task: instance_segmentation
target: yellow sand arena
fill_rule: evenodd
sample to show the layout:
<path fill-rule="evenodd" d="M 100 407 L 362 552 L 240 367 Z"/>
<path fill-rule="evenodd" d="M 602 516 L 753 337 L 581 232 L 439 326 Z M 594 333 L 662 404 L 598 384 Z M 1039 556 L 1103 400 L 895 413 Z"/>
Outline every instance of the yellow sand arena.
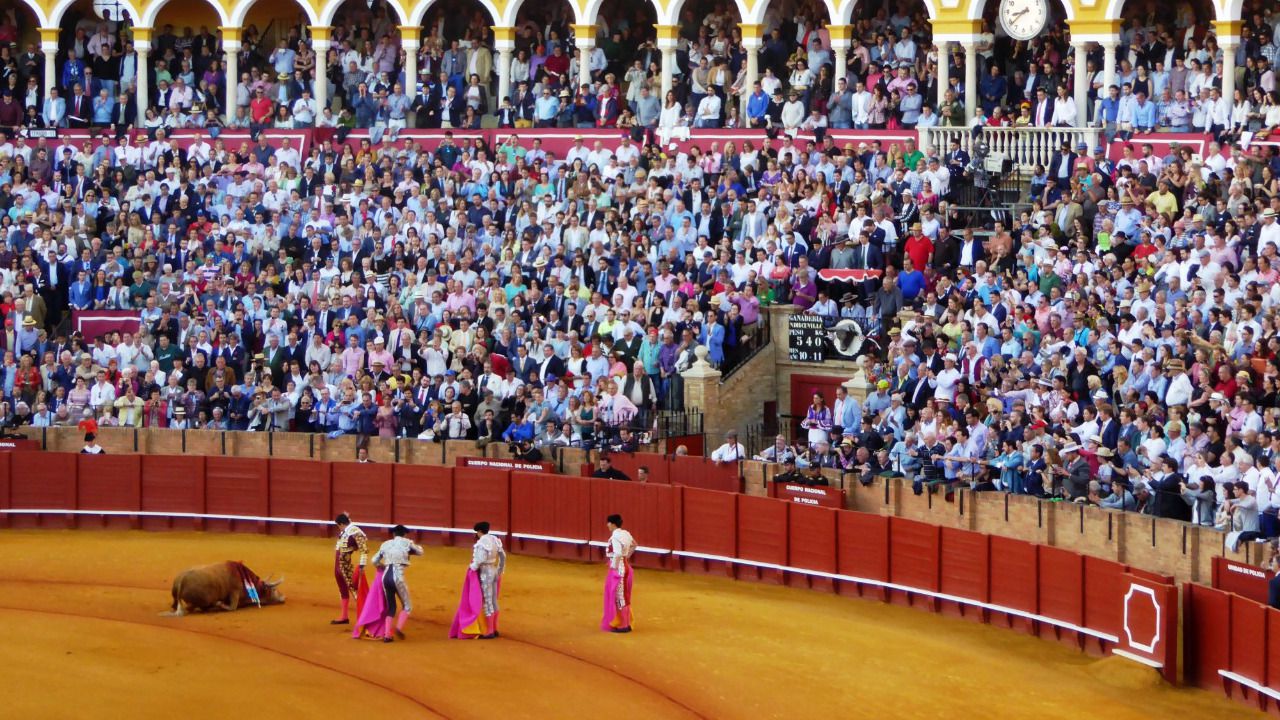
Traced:
<path fill-rule="evenodd" d="M 390 644 L 351 640 L 349 630 L 328 625 L 336 610 L 331 540 L 220 534 L 63 531 L 3 531 L 0 537 L 7 567 L 0 582 L 0 660 L 6 668 L 5 716 L 17 718 L 309 718 L 332 717 L 481 719 L 486 718 L 930 718 L 1116 718 L 1193 717 L 1199 719 L 1258 717 L 1258 713 L 1208 692 L 1174 689 L 1159 683 L 1152 672 L 1116 658 L 1100 661 L 1058 645 L 1007 631 L 911 609 L 793 589 L 655 571 L 637 571 L 635 634 L 619 636 L 598 631 L 603 567 L 511 556 L 503 586 L 502 639 L 493 642 L 451 641 L 446 638 L 469 553 L 461 549 L 428 548 L 407 573 L 416 609 L 405 642 Z M 164 617 L 172 574 L 186 567 L 228 559 L 244 560 L 255 572 L 285 574 L 285 606 L 179 618 Z"/>

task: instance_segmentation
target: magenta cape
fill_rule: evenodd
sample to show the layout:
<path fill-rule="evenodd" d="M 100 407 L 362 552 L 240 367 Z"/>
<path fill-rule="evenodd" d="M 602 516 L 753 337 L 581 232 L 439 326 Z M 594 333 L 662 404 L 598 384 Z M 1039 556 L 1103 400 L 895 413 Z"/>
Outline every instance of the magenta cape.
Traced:
<path fill-rule="evenodd" d="M 628 561 L 626 565 L 625 582 L 611 566 L 606 577 L 604 593 L 603 614 L 601 625 L 601 630 L 608 632 L 616 628 L 630 627 L 632 623 L 631 603 L 633 580 L 633 573 Z M 617 606 L 617 590 L 622 583 L 626 607 L 619 612 Z"/>
<path fill-rule="evenodd" d="M 382 583 L 384 569 L 377 569 L 372 587 L 368 589 L 367 595 L 361 599 L 357 621 L 353 633 L 353 637 L 359 639 L 364 632 L 375 638 L 381 638 L 385 636 L 386 603 Z"/>
<path fill-rule="evenodd" d="M 472 639 L 498 631 L 498 613 L 488 619 L 484 613 L 484 601 L 480 578 L 475 570 L 468 569 L 464 581 L 459 604 L 449 632 L 449 637 L 453 639 Z M 495 581 L 495 593 L 500 592 L 500 578 Z"/>

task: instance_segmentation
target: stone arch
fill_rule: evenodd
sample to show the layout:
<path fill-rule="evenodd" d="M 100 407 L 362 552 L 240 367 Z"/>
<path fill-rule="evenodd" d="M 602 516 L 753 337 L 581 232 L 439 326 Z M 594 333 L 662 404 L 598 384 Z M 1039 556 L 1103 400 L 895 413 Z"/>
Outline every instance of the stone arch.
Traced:
<path fill-rule="evenodd" d="M 658 12 L 659 24 L 677 25 L 686 0 L 670 0 L 670 4 L 665 7 L 658 5 Z M 750 17 L 752 13 L 752 8 L 747 6 L 744 0 L 732 0 L 739 14 L 740 22 L 747 22 L 746 18 Z M 768 0 L 757 0 L 760 5 L 767 6 Z M 765 8 L 761 8 L 762 16 Z"/>
<path fill-rule="evenodd" d="M 427 0 L 415 6 L 408 13 L 408 25 L 421 25 L 426 13 L 436 1 L 434 0 Z M 496 25 L 501 25 L 502 14 L 495 5 L 493 0 L 475 0 L 488 14 Z"/>
<path fill-rule="evenodd" d="M 232 27 L 238 27 L 242 26 L 249 12 L 257 0 L 242 0 L 242 2 L 232 8 L 229 20 L 228 25 Z M 310 5 L 306 0 L 296 0 L 296 4 L 304 11 L 311 25 L 319 25 L 319 17 L 315 8 Z"/>
<path fill-rule="evenodd" d="M 322 27 L 332 25 L 334 19 L 339 9 L 349 0 L 329 0 L 320 10 L 319 23 Z M 387 0 L 388 3 L 395 12 L 400 21 L 401 25 L 410 25 L 410 14 L 401 4 L 399 0 Z"/>
<path fill-rule="evenodd" d="M 37 9 L 37 4 L 29 1 L 26 5 L 35 9 L 44 27 L 59 27 L 66 12 L 81 0 L 59 0 L 49 11 L 47 16 L 41 11 Z M 132 0 L 118 0 L 120 6 L 136 21 L 143 16 Z"/>
<path fill-rule="evenodd" d="M 172 0 L 152 0 L 147 6 L 138 22 L 140 27 L 154 27 L 160 12 Z M 215 10 L 221 24 L 225 26 L 231 25 L 230 17 L 221 3 L 216 0 L 205 0 L 207 4 Z"/>

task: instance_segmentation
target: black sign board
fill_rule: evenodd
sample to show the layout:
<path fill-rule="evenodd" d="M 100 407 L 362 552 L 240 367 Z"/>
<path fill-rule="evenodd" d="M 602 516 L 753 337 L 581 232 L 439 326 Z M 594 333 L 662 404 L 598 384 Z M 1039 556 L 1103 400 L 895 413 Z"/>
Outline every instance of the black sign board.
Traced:
<path fill-rule="evenodd" d="M 824 361 L 827 341 L 827 331 L 824 327 L 823 320 L 820 316 L 803 314 L 792 314 L 788 319 L 789 360 L 796 362 L 805 362 L 820 363 Z"/>

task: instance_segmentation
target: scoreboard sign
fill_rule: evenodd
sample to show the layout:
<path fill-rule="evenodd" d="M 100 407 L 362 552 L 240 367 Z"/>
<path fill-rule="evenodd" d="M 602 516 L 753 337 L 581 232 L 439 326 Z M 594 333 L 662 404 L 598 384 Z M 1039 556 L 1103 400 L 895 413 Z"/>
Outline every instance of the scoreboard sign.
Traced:
<path fill-rule="evenodd" d="M 821 316 L 804 314 L 791 314 L 788 319 L 788 355 L 790 361 L 820 363 L 824 362 L 828 335 Z"/>

